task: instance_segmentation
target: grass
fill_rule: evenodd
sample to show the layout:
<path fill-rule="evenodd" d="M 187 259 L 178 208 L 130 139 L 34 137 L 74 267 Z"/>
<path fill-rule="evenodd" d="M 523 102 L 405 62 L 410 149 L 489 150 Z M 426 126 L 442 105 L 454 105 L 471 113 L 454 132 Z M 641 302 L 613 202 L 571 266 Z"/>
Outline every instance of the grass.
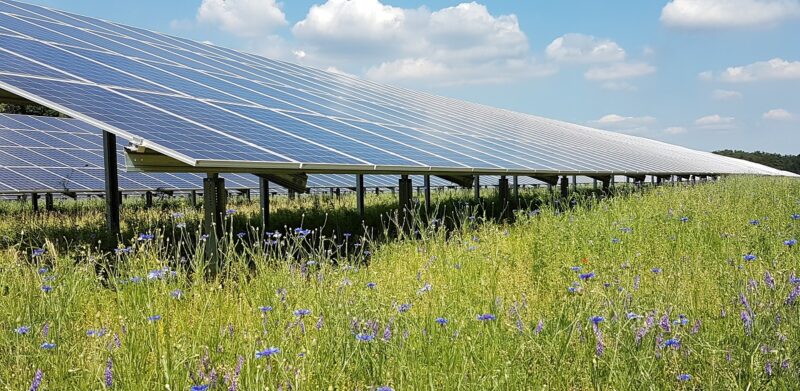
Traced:
<path fill-rule="evenodd" d="M 83 202 L 60 205 L 60 212 L 36 217 L 14 205 L 4 206 L 0 231 L 6 238 L 0 268 L 0 389 L 28 389 L 40 369 L 43 389 L 105 389 L 151 389 L 185 390 L 209 384 L 209 390 L 310 389 L 520 389 L 793 389 L 800 381 L 800 299 L 792 301 L 800 292 L 800 248 L 786 242 L 800 235 L 800 181 L 765 178 L 730 178 L 692 187 L 662 187 L 603 200 L 583 198 L 577 207 L 563 212 L 541 203 L 542 193 L 526 194 L 539 209 L 518 211 L 515 224 L 494 223 L 463 210 L 446 218 L 446 229 L 429 226 L 391 240 L 343 235 L 343 231 L 360 232 L 343 221 L 352 217 L 352 199 L 331 200 L 323 197 L 273 202 L 278 216 L 297 217 L 309 213 L 303 227 L 324 227 L 305 236 L 288 233 L 269 245 L 257 239 L 254 229 L 241 238 L 234 234 L 257 220 L 257 206 L 243 202 L 235 205 L 224 258 L 226 270 L 215 278 L 204 278 L 201 246 L 195 247 L 199 214 L 175 200 L 162 210 L 142 210 L 131 202 L 124 208 L 127 238 L 151 231 L 155 239 L 132 242 L 130 252 L 104 253 L 85 243 L 102 233 L 102 205 Z M 391 196 L 371 196 L 371 221 L 379 221 L 392 204 Z M 463 202 L 464 194 L 442 194 L 440 201 L 453 207 Z M 31 257 L 34 246 L 47 251 Z M 16 332 L 22 325 L 30 328 L 26 335 Z"/>

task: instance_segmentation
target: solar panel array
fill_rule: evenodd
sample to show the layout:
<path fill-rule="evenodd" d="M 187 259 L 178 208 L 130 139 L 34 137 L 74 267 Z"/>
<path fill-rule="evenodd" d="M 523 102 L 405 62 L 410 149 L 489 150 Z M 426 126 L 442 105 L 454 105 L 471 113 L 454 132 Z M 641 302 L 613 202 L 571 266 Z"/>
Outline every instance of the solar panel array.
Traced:
<path fill-rule="evenodd" d="M 13 1 L 1 0 L 0 5 L 0 87 L 118 135 L 138 145 L 196 167 L 229 167 L 266 171 L 270 169 L 295 170 L 299 172 L 484 173 L 528 174 L 541 173 L 592 174 L 714 173 L 783 175 L 788 174 L 766 167 L 653 141 L 392 87 L 127 26 Z"/>

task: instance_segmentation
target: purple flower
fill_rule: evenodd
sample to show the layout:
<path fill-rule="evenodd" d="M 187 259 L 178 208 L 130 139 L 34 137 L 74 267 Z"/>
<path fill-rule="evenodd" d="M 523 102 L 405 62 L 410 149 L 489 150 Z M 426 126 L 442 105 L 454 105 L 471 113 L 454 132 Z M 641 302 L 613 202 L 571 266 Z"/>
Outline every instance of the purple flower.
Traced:
<path fill-rule="evenodd" d="M 280 349 L 276 347 L 270 347 L 260 351 L 256 351 L 255 354 L 255 358 L 267 358 L 273 355 L 280 353 Z"/>
<path fill-rule="evenodd" d="M 44 255 L 46 252 L 46 250 L 41 248 L 37 248 L 33 250 L 32 251 L 32 257 L 38 257 Z"/>
<path fill-rule="evenodd" d="M 484 321 L 492 321 L 496 320 L 496 316 L 492 314 L 487 313 L 485 314 L 481 314 L 477 316 L 477 320 Z"/>
<path fill-rule="evenodd" d="M 774 289 L 775 285 L 775 283 L 774 279 L 771 275 L 769 271 L 767 270 L 764 275 L 764 281 L 767 286 L 771 289 Z"/>
<path fill-rule="evenodd" d="M 394 391 L 393 388 L 392 388 L 388 386 L 383 386 L 376 388 L 376 390 L 374 391 Z"/>
<path fill-rule="evenodd" d="M 652 268 L 651 271 L 652 273 L 657 274 L 661 273 L 663 269 L 655 267 L 657 268 Z"/>
<path fill-rule="evenodd" d="M 369 334 L 361 333 L 360 333 L 355 336 L 356 340 L 363 342 L 371 342 L 373 339 L 374 341 L 374 336 Z"/>
<path fill-rule="evenodd" d="M 765 372 L 768 377 L 771 377 L 773 374 L 772 366 L 771 361 L 767 361 L 765 365 Z"/>
<path fill-rule="evenodd" d="M 148 316 L 147 320 L 152 323 L 158 321 L 162 319 L 161 315 L 154 315 L 149 317 Z"/>
<path fill-rule="evenodd" d="M 785 241 L 784 240 L 784 245 L 791 247 L 797 244 L 797 240 L 795 239 L 790 239 Z"/>
<path fill-rule="evenodd" d="M 409 303 L 405 303 L 398 306 L 398 310 L 401 314 L 402 313 L 409 311 L 411 308 L 411 304 Z"/>
<path fill-rule="evenodd" d="M 437 317 L 439 318 L 436 318 L 435 322 L 442 326 L 443 326 L 450 322 L 445 318 L 441 317 Z"/>
<path fill-rule="evenodd" d="M 756 219 L 752 220 L 751 220 L 748 222 L 752 225 L 759 225 L 760 223 L 760 221 Z"/>
<path fill-rule="evenodd" d="M 37 369 L 33 380 L 29 389 L 29 391 L 38 391 L 42 381 L 43 373 L 41 369 Z"/>
<path fill-rule="evenodd" d="M 670 320 L 668 314 L 664 314 L 660 321 L 659 325 L 664 331 L 668 333 L 671 332 Z"/>
<path fill-rule="evenodd" d="M 370 289 L 374 289 L 375 288 L 377 284 L 374 282 L 370 282 L 365 285 Z"/>
<path fill-rule="evenodd" d="M 132 248 L 129 246 L 130 247 L 120 248 L 115 248 L 114 250 L 115 254 L 119 255 L 120 254 L 129 254 L 132 252 Z"/>
<path fill-rule="evenodd" d="M 673 347 L 677 350 L 680 346 L 680 341 L 677 339 L 673 338 L 665 341 L 665 347 Z"/>
<path fill-rule="evenodd" d="M 570 267 L 571 270 L 575 272 L 578 272 L 582 270 L 582 267 L 580 266 L 574 266 Z"/>
<path fill-rule="evenodd" d="M 534 334 L 539 334 L 542 332 L 544 325 L 544 324 L 543 320 L 540 319 L 537 324 L 537 325 L 534 330 Z"/>
<path fill-rule="evenodd" d="M 750 315 L 747 311 L 742 311 L 741 314 L 741 319 L 743 323 L 744 328 L 747 335 L 750 335 L 752 331 L 752 319 Z"/>
<path fill-rule="evenodd" d="M 699 332 L 701 325 L 701 320 L 697 319 L 691 331 L 691 334 L 696 334 Z"/>
<path fill-rule="evenodd" d="M 692 378 L 693 377 L 689 374 L 681 374 L 677 376 L 677 378 L 678 380 L 683 382 L 690 381 Z"/>
<path fill-rule="evenodd" d="M 137 240 L 140 241 L 149 241 L 154 239 L 154 236 L 155 235 L 151 234 L 140 233 Z"/>
<path fill-rule="evenodd" d="M 238 212 L 234 209 L 229 209 L 227 210 L 226 211 L 226 215 L 229 216 L 233 215 L 234 214 Z"/>
<path fill-rule="evenodd" d="M 687 223 L 689 220 L 689 218 L 685 216 L 683 217 L 681 217 L 680 220 L 682 223 Z"/>
<path fill-rule="evenodd" d="M 579 277 L 582 280 L 588 280 L 595 277 L 595 273 L 593 272 L 588 273 L 580 274 Z"/>
<path fill-rule="evenodd" d="M 309 309 L 299 309 L 294 311 L 294 315 L 297 317 L 303 317 L 308 315 L 311 314 L 311 310 Z"/>
<path fill-rule="evenodd" d="M 758 258 L 754 255 L 750 253 L 746 254 L 743 257 L 744 260 L 749 262 L 752 261 L 753 261 Z"/>
<path fill-rule="evenodd" d="M 629 320 L 640 318 L 643 316 L 637 314 L 634 312 L 630 312 L 626 314 L 626 318 Z"/>
<path fill-rule="evenodd" d="M 788 305 L 794 305 L 797 300 L 798 296 L 800 296 L 800 285 L 797 285 L 792 291 L 784 302 Z"/>
<path fill-rule="evenodd" d="M 183 293 L 182 290 L 178 289 L 175 289 L 170 293 L 171 297 L 175 299 L 179 299 L 181 298 Z"/>
<path fill-rule="evenodd" d="M 111 356 L 107 361 L 106 366 L 104 371 L 105 383 L 105 387 L 108 388 L 112 388 L 113 386 L 113 362 Z"/>
<path fill-rule="evenodd" d="M 615 244 L 621 243 L 621 240 L 618 238 L 613 238 L 612 237 L 611 242 Z"/>
<path fill-rule="evenodd" d="M 240 239 L 244 238 L 247 234 L 246 232 L 238 232 L 236 236 Z"/>
<path fill-rule="evenodd" d="M 53 343 L 45 342 L 39 347 L 44 350 L 51 350 L 55 348 L 57 344 Z"/>
<path fill-rule="evenodd" d="M 266 313 L 267 312 L 272 311 L 273 307 L 271 306 L 260 306 L 259 309 L 262 313 Z"/>
<path fill-rule="evenodd" d="M 52 291 L 53 289 L 53 287 L 49 285 L 43 285 L 41 288 L 41 289 L 44 293 L 48 293 Z"/>
<path fill-rule="evenodd" d="M 432 287 L 431 284 L 426 282 L 423 287 L 419 289 L 417 293 L 420 294 L 431 291 Z"/>
<path fill-rule="evenodd" d="M 595 316 L 591 318 L 590 317 L 591 322 L 595 325 L 597 325 L 601 322 L 605 320 L 604 317 L 600 316 Z"/>
<path fill-rule="evenodd" d="M 209 389 L 210 385 L 208 384 L 203 384 L 199 385 L 194 385 L 189 389 L 192 391 L 205 391 Z"/>
<path fill-rule="evenodd" d="M 30 326 L 20 326 L 15 329 L 15 332 L 20 335 L 25 335 L 29 333 L 30 331 Z"/>
<path fill-rule="evenodd" d="M 792 220 L 800 220 L 800 214 L 795 213 L 790 216 Z"/>

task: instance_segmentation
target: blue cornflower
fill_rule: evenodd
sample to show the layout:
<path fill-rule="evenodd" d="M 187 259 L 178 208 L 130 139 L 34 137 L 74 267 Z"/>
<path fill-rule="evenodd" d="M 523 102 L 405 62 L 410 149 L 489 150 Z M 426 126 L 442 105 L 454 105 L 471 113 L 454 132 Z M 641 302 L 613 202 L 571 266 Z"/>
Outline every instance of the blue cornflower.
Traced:
<path fill-rule="evenodd" d="M 431 291 L 432 290 L 432 286 L 431 284 L 426 282 L 424 286 L 423 287 L 419 289 L 417 293 L 420 294 Z"/>
<path fill-rule="evenodd" d="M 48 293 L 52 291 L 53 289 L 53 287 L 49 285 L 43 285 L 41 288 L 42 291 L 46 293 Z"/>
<path fill-rule="evenodd" d="M 161 320 L 161 315 L 154 315 L 147 318 L 149 322 L 155 322 Z"/>
<path fill-rule="evenodd" d="M 374 289 L 376 287 L 376 283 L 374 282 L 370 282 L 366 284 L 367 287 L 371 289 Z"/>
<path fill-rule="evenodd" d="M 42 381 L 43 373 L 41 369 L 37 369 L 33 380 L 29 389 L 29 391 L 38 391 Z"/>
<path fill-rule="evenodd" d="M 210 385 L 208 384 L 204 384 L 200 385 L 194 385 L 189 389 L 192 391 L 205 391 L 209 389 Z"/>
<path fill-rule="evenodd" d="M 579 291 L 580 289 L 580 287 L 577 287 L 573 285 L 568 287 L 568 292 L 571 293 L 575 293 Z"/>
<path fill-rule="evenodd" d="M 352 234 L 348 232 L 344 232 L 346 233 L 343 233 L 343 237 L 347 239 L 351 237 L 352 235 Z"/>
<path fill-rule="evenodd" d="M 790 239 L 785 241 L 784 240 L 784 245 L 791 247 L 797 244 L 797 240 L 795 239 Z"/>
<path fill-rule="evenodd" d="M 303 237 L 309 235 L 312 231 L 308 229 L 299 228 L 295 228 L 294 231 L 294 233 L 298 235 Z"/>
<path fill-rule="evenodd" d="M 753 261 L 758 258 L 754 255 L 750 253 L 743 255 L 743 259 L 746 261 Z"/>
<path fill-rule="evenodd" d="M 406 312 L 410 310 L 412 305 L 409 303 L 405 303 L 398 306 L 398 311 L 402 313 Z"/>
<path fill-rule="evenodd" d="M 682 223 L 685 223 L 689 221 L 689 218 L 685 216 L 683 217 L 681 217 L 680 220 Z"/>
<path fill-rule="evenodd" d="M 298 317 L 302 317 L 311 314 L 311 310 L 309 309 L 299 309 L 294 311 L 294 315 Z"/>
<path fill-rule="evenodd" d="M 369 334 L 360 333 L 356 335 L 356 339 L 359 341 L 364 342 L 369 342 L 373 340 L 374 338 L 374 336 Z"/>
<path fill-rule="evenodd" d="M 270 347 L 268 348 L 267 348 L 262 351 L 256 351 L 255 356 L 255 358 L 267 358 L 273 355 L 280 353 L 280 349 L 276 347 Z"/>
<path fill-rule="evenodd" d="M 626 314 L 626 318 L 630 320 L 635 319 L 641 318 L 642 316 L 637 314 L 634 312 L 630 312 Z"/>
<path fill-rule="evenodd" d="M 45 267 L 41 267 L 43 268 L 39 268 L 38 271 L 39 274 L 44 274 L 49 272 L 49 269 Z"/>
<path fill-rule="evenodd" d="M 651 271 L 653 273 L 658 274 L 662 272 L 662 269 L 660 268 L 652 268 Z"/>
<path fill-rule="evenodd" d="M 56 344 L 54 343 L 44 342 L 40 347 L 45 350 L 51 350 L 55 348 L 56 346 Z"/>
<path fill-rule="evenodd" d="M 118 248 L 114 249 L 116 255 L 117 254 L 130 254 L 132 251 L 132 249 L 129 245 L 128 247 L 122 248 Z"/>
<path fill-rule="evenodd" d="M 184 216 L 184 214 L 179 212 L 175 212 L 177 213 L 173 213 L 172 217 L 176 219 L 183 218 Z"/>
<path fill-rule="evenodd" d="M 146 241 L 153 240 L 155 236 L 153 234 L 149 234 L 141 233 L 140 234 L 138 237 L 138 241 Z"/>
<path fill-rule="evenodd" d="M 229 216 L 235 214 L 237 211 L 234 209 L 229 209 L 227 210 L 226 211 L 226 215 Z"/>
<path fill-rule="evenodd" d="M 680 314 L 678 319 L 673 322 L 675 324 L 679 324 L 677 325 L 685 326 L 687 323 L 688 325 L 688 319 L 685 314 Z"/>
<path fill-rule="evenodd" d="M 570 267 L 571 270 L 575 272 L 578 272 L 582 270 L 582 267 L 580 266 L 574 266 Z"/>
<path fill-rule="evenodd" d="M 752 219 L 754 220 L 750 220 L 749 223 L 752 225 L 759 225 L 760 223 L 760 221 L 756 219 Z"/>
<path fill-rule="evenodd" d="M 179 299 L 181 298 L 183 293 L 182 290 L 178 289 L 175 289 L 170 293 L 171 297 L 175 299 Z"/>
<path fill-rule="evenodd" d="M 181 223 L 176 224 L 176 227 L 180 229 L 185 229 L 186 227 L 186 223 L 181 222 Z"/>
<path fill-rule="evenodd" d="M 29 333 L 30 331 L 30 326 L 20 326 L 15 329 L 15 332 L 20 335 L 25 335 Z"/>
<path fill-rule="evenodd" d="M 484 321 L 491 321 L 496 320 L 496 316 L 493 314 L 485 313 L 487 314 L 482 314 L 477 316 L 477 320 Z"/>
<path fill-rule="evenodd" d="M 130 278 L 130 282 L 135 283 L 140 283 L 142 281 L 142 277 L 136 276 Z"/>
<path fill-rule="evenodd" d="M 435 322 L 442 326 L 443 326 L 450 322 L 445 318 L 441 317 L 437 317 L 439 318 L 436 318 Z"/>
<path fill-rule="evenodd" d="M 394 389 L 388 386 L 380 386 L 382 387 L 378 387 L 375 391 L 394 391 Z"/>
<path fill-rule="evenodd" d="M 87 330 L 86 335 L 90 337 L 100 337 L 104 336 L 107 332 L 107 328 L 102 328 L 98 330 L 97 329 L 93 329 Z"/>
<path fill-rule="evenodd" d="M 611 241 L 612 243 L 617 244 L 621 242 L 622 241 L 618 238 L 612 238 Z"/>
<path fill-rule="evenodd" d="M 621 227 L 620 230 L 621 231 L 625 233 L 630 233 L 634 230 L 632 228 L 628 227 Z"/>
<path fill-rule="evenodd" d="M 600 316 L 595 316 L 591 318 L 590 317 L 591 322 L 596 325 L 605 320 L 604 317 Z"/>
<path fill-rule="evenodd" d="M 266 313 L 267 312 L 272 311 L 273 307 L 271 306 L 260 306 L 259 309 L 262 313 Z"/>
<path fill-rule="evenodd" d="M 38 257 L 45 254 L 46 252 L 46 250 L 41 248 L 37 248 L 33 250 L 32 251 L 32 257 Z"/>
<path fill-rule="evenodd" d="M 800 220 L 800 214 L 795 213 L 790 216 L 792 220 Z"/>
<path fill-rule="evenodd" d="M 206 241 L 209 237 L 209 235 L 207 234 L 203 234 L 200 236 L 200 240 L 202 241 Z"/>
<path fill-rule="evenodd" d="M 237 237 L 240 239 L 244 238 L 247 234 L 246 232 L 239 232 L 238 234 L 237 232 Z"/>
<path fill-rule="evenodd" d="M 672 338 L 665 341 L 665 347 L 672 347 L 676 348 L 676 349 L 680 347 L 680 342 L 678 339 Z"/>
<path fill-rule="evenodd" d="M 595 277 L 595 273 L 594 272 L 590 272 L 588 273 L 580 274 L 579 277 L 582 280 L 588 280 Z"/>
<path fill-rule="evenodd" d="M 690 381 L 692 378 L 693 377 L 689 374 L 681 374 L 677 376 L 677 379 L 680 381 Z"/>

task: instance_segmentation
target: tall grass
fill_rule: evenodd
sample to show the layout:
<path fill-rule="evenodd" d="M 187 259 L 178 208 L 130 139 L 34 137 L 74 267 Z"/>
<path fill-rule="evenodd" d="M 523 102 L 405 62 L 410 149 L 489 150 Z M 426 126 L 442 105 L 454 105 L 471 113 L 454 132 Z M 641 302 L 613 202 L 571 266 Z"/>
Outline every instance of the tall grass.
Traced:
<path fill-rule="evenodd" d="M 791 389 L 800 383 L 800 298 L 798 245 L 790 245 L 800 234 L 800 183 L 789 179 L 733 178 L 691 187 L 664 187 L 603 200 L 584 199 L 573 209 L 558 210 L 544 203 L 517 212 L 515 224 L 494 223 L 469 209 L 450 215 L 448 224 L 418 224 L 395 240 L 374 242 L 354 228 L 313 230 L 307 234 L 289 229 L 264 241 L 250 224 L 258 208 L 245 202 L 234 206 L 224 259 L 226 271 L 209 280 L 202 272 L 202 244 L 193 228 L 200 217 L 195 210 L 176 203 L 161 211 L 126 212 L 128 239 L 152 232 L 115 254 L 99 252 L 92 245 L 79 245 L 64 223 L 53 217 L 36 217 L 5 251 L 0 262 L 0 387 L 11 390 L 28 389 L 40 369 L 43 389 L 184 389 L 206 385 L 211 389 L 399 389 L 743 389 L 748 388 Z M 330 227 L 350 217 L 350 199 L 328 207 L 328 220 L 304 221 L 303 228 Z M 84 205 L 88 210 L 76 220 L 88 231 L 102 225 L 101 209 Z M 371 205 L 392 205 L 391 196 L 371 197 Z M 286 207 L 312 211 L 313 198 Z M 175 240 L 195 244 L 194 251 L 180 251 Z M 28 246 L 42 246 L 32 256 Z"/>

